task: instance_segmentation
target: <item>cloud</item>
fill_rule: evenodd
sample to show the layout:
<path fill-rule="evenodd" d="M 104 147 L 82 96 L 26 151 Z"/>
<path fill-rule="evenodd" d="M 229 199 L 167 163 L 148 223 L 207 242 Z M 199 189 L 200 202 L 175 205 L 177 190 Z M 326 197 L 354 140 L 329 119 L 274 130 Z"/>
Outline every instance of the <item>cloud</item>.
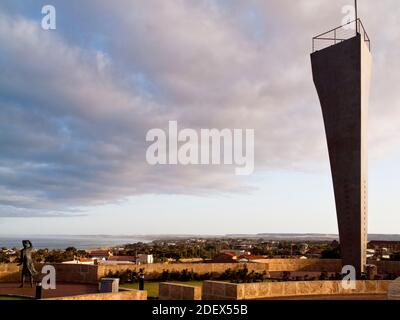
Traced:
<path fill-rule="evenodd" d="M 121 201 L 133 195 L 168 193 L 204 195 L 218 193 L 252 191 L 251 180 L 236 177 L 231 167 L 200 166 L 180 167 L 176 166 L 152 167 L 145 162 L 146 132 L 152 128 L 167 128 L 169 120 L 177 120 L 180 128 L 255 128 L 256 140 L 256 174 L 271 170 L 316 170 L 327 167 L 327 152 L 319 103 L 312 83 L 309 57 L 311 36 L 341 23 L 340 5 L 316 1 L 181 1 L 120 1 L 116 4 L 100 0 L 95 3 L 63 2 L 55 1 L 58 25 L 55 32 L 42 31 L 39 20 L 32 19 L 32 12 L 39 7 L 32 1 L 25 10 L 9 1 L 2 2 L 4 15 L 0 15 L 0 95 L 0 206 L 0 216 L 32 216 L 52 214 L 89 206 Z M 399 49 L 397 30 L 396 2 L 387 0 L 374 7 L 369 3 L 365 5 L 364 12 L 381 12 L 393 7 L 388 15 L 368 20 L 372 39 L 377 38 L 374 89 L 371 100 L 371 141 L 375 142 L 372 149 L 373 156 L 382 157 L 397 143 L 399 134 L 396 84 L 399 76 L 395 66 Z M 384 32 L 380 24 L 384 19 L 386 23 Z"/>

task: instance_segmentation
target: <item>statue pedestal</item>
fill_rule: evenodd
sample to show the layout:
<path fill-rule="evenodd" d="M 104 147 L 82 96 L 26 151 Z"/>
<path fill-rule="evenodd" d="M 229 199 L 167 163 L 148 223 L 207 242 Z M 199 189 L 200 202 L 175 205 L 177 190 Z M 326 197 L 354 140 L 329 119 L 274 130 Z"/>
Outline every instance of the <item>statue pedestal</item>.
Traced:
<path fill-rule="evenodd" d="M 99 289 L 100 293 L 112 293 L 119 292 L 119 278 L 102 278 L 100 283 L 99 285 Z"/>

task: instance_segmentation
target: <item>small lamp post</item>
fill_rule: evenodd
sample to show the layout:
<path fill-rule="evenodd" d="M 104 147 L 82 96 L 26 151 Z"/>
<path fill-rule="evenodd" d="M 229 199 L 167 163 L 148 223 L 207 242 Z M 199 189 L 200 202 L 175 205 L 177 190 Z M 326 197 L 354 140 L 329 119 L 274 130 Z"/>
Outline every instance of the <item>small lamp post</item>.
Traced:
<path fill-rule="evenodd" d="M 42 286 L 41 282 L 40 282 L 36 284 L 35 297 L 35 299 L 40 300 L 38 299 L 42 299 Z"/>
<path fill-rule="evenodd" d="M 144 289 L 144 284 L 145 276 L 144 278 L 144 273 L 141 269 L 139 276 L 139 290 L 143 291 Z"/>

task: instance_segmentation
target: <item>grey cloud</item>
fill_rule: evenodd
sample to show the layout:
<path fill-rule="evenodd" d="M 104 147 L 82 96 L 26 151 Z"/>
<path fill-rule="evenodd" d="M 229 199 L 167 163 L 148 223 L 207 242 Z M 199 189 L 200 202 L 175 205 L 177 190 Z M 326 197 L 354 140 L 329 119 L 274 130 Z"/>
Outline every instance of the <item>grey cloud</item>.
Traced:
<path fill-rule="evenodd" d="M 340 10 L 348 1 L 218 1 L 120 1 L 116 3 L 100 0 L 95 2 L 55 1 L 60 23 L 56 32 L 43 32 L 38 21 L 14 15 L 22 10 L 5 1 L 1 5 L 5 13 L 0 17 L 0 57 L 0 164 L 1 216 L 33 216 L 67 212 L 73 209 L 121 201 L 138 194 L 151 193 L 206 194 L 244 191 L 251 192 L 252 186 L 248 180 L 234 176 L 231 167 L 149 167 L 145 161 L 146 144 L 145 136 L 148 129 L 156 127 L 166 128 L 169 120 L 178 120 L 179 127 L 204 128 L 254 128 L 256 133 L 256 173 L 275 169 L 296 170 L 318 170 L 328 165 L 321 113 L 310 73 L 309 56 L 312 36 L 340 24 L 342 16 Z M 374 12 L 376 19 L 368 18 L 365 23 L 375 43 L 375 86 L 371 99 L 371 141 L 385 141 L 372 149 L 373 157 L 382 157 L 396 145 L 399 137 L 397 95 L 394 85 L 399 82 L 397 57 L 399 52 L 397 2 L 386 0 L 376 5 L 367 1 L 363 7 L 366 18 Z M 29 11 L 35 6 L 30 2 Z"/>

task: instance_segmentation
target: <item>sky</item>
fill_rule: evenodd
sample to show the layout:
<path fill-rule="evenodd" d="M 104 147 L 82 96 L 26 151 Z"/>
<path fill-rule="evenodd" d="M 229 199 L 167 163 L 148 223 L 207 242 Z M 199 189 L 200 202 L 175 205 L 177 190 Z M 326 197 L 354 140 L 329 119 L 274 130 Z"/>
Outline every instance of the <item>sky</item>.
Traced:
<path fill-rule="evenodd" d="M 345 14 L 341 9 L 354 1 L 302 0 L 183 0 L 109 1 L 1 0 L 0 9 L 0 234 L 204 234 L 313 232 L 318 233 L 337 233 L 334 198 L 321 110 L 312 80 L 310 58 L 312 37 L 342 24 Z M 399 101 L 400 9 L 397 0 L 359 1 L 359 14 L 371 39 L 373 68 L 369 114 L 369 233 L 400 233 L 400 221 L 397 183 L 400 179 L 399 161 L 400 115 Z M 169 121 L 177 121 L 179 128 L 253 129 L 255 133 L 255 170 L 251 176 L 236 176 L 230 165 L 149 165 L 146 161 L 146 133 L 153 128 L 167 128 Z M 56 8 L 56 30 L 45 30 L 41 27 L 43 6 L 51 4 Z"/>

